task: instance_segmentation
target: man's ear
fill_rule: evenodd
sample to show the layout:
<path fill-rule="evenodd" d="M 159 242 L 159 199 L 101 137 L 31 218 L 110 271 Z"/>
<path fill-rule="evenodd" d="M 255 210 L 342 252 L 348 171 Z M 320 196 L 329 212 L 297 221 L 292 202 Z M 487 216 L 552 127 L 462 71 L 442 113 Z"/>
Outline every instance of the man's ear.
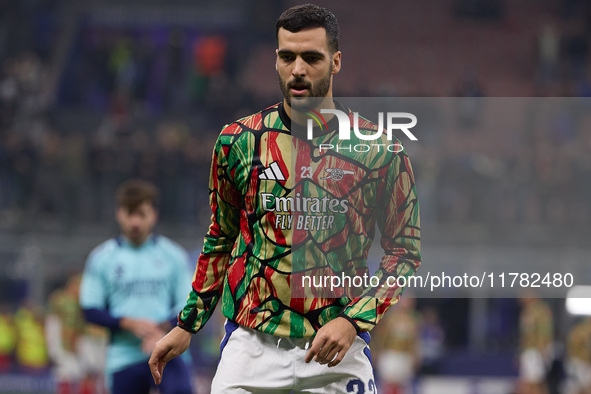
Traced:
<path fill-rule="evenodd" d="M 118 224 L 121 224 L 123 217 L 125 213 L 124 208 L 120 207 L 117 207 L 115 211 L 115 218 Z"/>
<path fill-rule="evenodd" d="M 278 49 L 276 49 L 275 54 L 276 52 L 276 57 L 275 68 L 277 71 L 278 67 L 277 61 L 278 57 Z"/>
<path fill-rule="evenodd" d="M 339 73 L 339 72 L 341 68 L 341 60 L 342 54 L 339 50 L 332 55 L 332 73 L 333 75 Z"/>

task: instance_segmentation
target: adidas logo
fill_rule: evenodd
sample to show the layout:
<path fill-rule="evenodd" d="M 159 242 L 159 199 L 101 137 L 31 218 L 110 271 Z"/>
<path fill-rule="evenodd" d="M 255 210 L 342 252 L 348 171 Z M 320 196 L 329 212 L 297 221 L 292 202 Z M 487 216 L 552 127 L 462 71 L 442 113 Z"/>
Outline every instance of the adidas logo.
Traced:
<path fill-rule="evenodd" d="M 259 179 L 266 180 L 272 180 L 285 181 L 286 179 L 279 166 L 276 161 L 270 164 L 268 168 L 267 168 L 259 175 Z"/>

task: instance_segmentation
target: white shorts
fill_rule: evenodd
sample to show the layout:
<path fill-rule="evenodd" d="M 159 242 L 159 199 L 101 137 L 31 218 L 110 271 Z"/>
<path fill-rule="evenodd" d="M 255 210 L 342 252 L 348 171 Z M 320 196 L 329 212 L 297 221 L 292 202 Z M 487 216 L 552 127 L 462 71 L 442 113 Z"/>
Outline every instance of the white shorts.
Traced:
<path fill-rule="evenodd" d="M 312 338 L 282 338 L 240 326 L 233 322 L 226 321 L 226 335 L 223 340 L 221 358 L 212 383 L 211 393 L 271 393 L 276 394 L 293 392 L 294 393 L 377 393 L 375 383 L 368 344 L 358 335 L 340 364 L 331 368 L 313 361 L 308 364 L 304 362 L 306 354 L 312 342 Z"/>
<path fill-rule="evenodd" d="M 544 381 L 546 372 L 546 368 L 542 354 L 538 350 L 529 348 L 522 352 L 520 356 L 520 376 L 524 382 L 531 383 L 539 383 Z"/>

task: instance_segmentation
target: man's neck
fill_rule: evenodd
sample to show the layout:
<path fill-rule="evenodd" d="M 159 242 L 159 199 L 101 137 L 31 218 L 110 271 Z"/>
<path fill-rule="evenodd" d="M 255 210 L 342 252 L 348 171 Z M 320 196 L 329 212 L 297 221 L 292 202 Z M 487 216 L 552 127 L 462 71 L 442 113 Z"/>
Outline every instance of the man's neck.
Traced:
<path fill-rule="evenodd" d="M 287 115 L 291 120 L 291 121 L 301 125 L 305 125 L 309 117 L 306 113 L 296 110 L 292 110 L 292 108 L 289 104 L 287 99 L 284 98 L 284 108 Z M 332 96 L 328 96 L 321 100 L 315 101 L 318 105 L 315 105 L 314 108 L 308 108 L 313 110 L 328 109 L 334 109 L 335 105 Z M 334 115 L 328 113 L 325 117 L 325 121 L 329 121 Z"/>
<path fill-rule="evenodd" d="M 135 248 L 139 248 L 145 245 L 147 242 L 153 238 L 153 233 L 151 233 L 142 240 L 133 240 L 122 233 L 121 236 L 123 240 L 131 246 Z"/>

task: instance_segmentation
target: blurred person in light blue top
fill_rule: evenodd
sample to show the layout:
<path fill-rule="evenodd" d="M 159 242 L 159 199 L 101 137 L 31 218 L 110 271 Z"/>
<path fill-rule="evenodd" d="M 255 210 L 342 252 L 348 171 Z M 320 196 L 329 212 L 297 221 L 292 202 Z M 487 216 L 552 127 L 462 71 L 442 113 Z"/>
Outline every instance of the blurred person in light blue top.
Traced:
<path fill-rule="evenodd" d="M 191 285 L 191 275 L 188 256 L 184 249 L 164 236 L 154 234 L 153 230 L 158 218 L 158 190 L 151 183 L 140 180 L 128 180 L 117 189 L 117 206 L 116 218 L 122 234 L 103 243 L 93 250 L 87 260 L 80 291 L 80 303 L 87 321 L 110 328 L 111 337 L 106 360 L 106 371 L 113 394 L 147 394 L 154 385 L 147 362 L 155 343 L 177 324 L 177 315 L 184 305 Z M 184 359 L 180 360 L 170 375 L 166 385 L 162 384 L 159 388 L 163 394 L 192 394 L 189 371 Z"/>

